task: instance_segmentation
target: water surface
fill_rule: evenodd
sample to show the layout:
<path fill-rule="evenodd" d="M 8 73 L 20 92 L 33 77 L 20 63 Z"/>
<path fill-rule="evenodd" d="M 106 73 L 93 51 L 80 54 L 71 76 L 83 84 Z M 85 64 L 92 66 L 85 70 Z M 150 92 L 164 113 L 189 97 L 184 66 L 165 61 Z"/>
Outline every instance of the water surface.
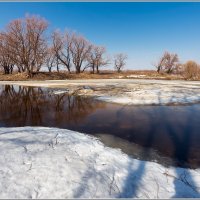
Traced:
<path fill-rule="evenodd" d="M 136 158 L 144 160 L 150 160 L 158 162 L 164 165 L 174 165 L 184 167 L 189 167 L 193 168 L 200 167 L 200 104 L 173 106 L 124 106 L 96 100 L 93 98 L 86 98 L 78 96 L 71 96 L 66 93 L 58 94 L 54 94 L 55 89 L 39 88 L 16 86 L 0 86 L 0 127 L 31 126 L 43 126 L 65 128 L 94 135 L 100 138 L 102 142 L 109 146 L 120 149 L 124 152 Z"/>

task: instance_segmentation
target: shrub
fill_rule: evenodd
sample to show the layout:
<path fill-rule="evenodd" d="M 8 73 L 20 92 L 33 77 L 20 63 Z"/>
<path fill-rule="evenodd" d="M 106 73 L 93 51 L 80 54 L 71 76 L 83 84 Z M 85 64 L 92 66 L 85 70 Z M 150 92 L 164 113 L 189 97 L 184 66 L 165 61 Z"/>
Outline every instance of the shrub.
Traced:
<path fill-rule="evenodd" d="M 200 78 L 200 68 L 198 64 L 196 62 L 192 61 L 187 61 L 183 66 L 183 75 L 185 79 L 190 80 L 196 80 Z"/>

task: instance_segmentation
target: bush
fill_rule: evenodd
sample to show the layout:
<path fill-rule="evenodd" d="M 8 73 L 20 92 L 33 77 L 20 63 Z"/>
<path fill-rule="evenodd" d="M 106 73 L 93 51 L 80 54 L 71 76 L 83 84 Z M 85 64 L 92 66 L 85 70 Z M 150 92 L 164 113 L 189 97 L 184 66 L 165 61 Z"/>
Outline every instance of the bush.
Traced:
<path fill-rule="evenodd" d="M 196 80 L 200 78 L 200 68 L 198 64 L 196 62 L 192 61 L 190 61 L 186 62 L 183 66 L 183 75 L 185 79 L 190 80 Z"/>

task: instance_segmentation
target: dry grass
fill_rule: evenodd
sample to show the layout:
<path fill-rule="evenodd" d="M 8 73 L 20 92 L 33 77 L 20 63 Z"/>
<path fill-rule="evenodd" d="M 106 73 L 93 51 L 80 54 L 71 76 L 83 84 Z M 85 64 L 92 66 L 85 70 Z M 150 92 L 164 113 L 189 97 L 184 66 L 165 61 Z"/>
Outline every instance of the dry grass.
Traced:
<path fill-rule="evenodd" d="M 90 72 L 86 72 L 78 74 L 72 73 L 71 74 L 64 72 L 59 72 L 61 73 L 55 72 L 42 72 L 34 73 L 32 77 L 29 77 L 27 73 L 17 73 L 6 75 L 2 73 L 0 73 L 0 81 L 16 81 L 37 80 L 54 80 L 75 79 L 123 79 L 121 78 L 130 79 L 138 78 L 145 79 L 154 79 L 171 80 L 182 79 L 184 78 L 180 75 L 176 75 L 158 74 L 156 71 L 152 70 L 129 70 L 118 73 L 113 71 L 105 70 L 100 72 L 100 74 L 91 74 Z"/>
<path fill-rule="evenodd" d="M 28 80 L 28 76 L 27 73 L 21 73 L 7 74 L 0 73 L 0 80 L 3 81 L 17 81 L 24 80 Z"/>

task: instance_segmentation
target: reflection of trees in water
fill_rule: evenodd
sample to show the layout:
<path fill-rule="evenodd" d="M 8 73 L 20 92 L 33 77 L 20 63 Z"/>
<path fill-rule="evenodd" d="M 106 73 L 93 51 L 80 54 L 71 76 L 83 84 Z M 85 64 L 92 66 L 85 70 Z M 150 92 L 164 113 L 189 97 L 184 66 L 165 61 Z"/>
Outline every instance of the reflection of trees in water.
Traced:
<path fill-rule="evenodd" d="M 79 122 L 98 108 L 100 108 L 104 107 L 105 104 L 102 102 L 95 101 L 94 99 L 90 98 L 85 98 L 78 96 L 69 95 L 65 94 L 62 94 L 58 95 L 53 95 L 51 96 L 53 104 L 52 105 L 55 111 L 55 122 L 59 124 L 56 125 L 61 124 L 67 122 L 72 122 L 77 123 Z"/>
<path fill-rule="evenodd" d="M 78 96 L 71 96 L 64 94 L 55 95 L 48 93 L 47 89 L 43 90 L 40 88 L 27 87 L 7 85 L 2 87 L 4 88 L 0 94 L 0 122 L 3 122 L 3 124 L 12 126 L 36 125 L 48 125 L 48 124 L 57 126 L 65 124 L 68 122 L 73 122 L 77 123 L 86 117 L 96 109 L 104 106 L 103 102 L 98 102 L 90 98 L 82 98 Z"/>
<path fill-rule="evenodd" d="M 41 102 L 42 98 L 41 94 L 43 94 L 43 91 L 39 88 L 34 88 L 17 86 L 6 85 L 0 95 L 1 103 L 0 105 L 1 121 L 5 122 L 5 124 L 16 124 L 24 126 L 23 125 L 28 121 L 33 120 L 36 125 L 41 123 L 41 109 L 39 103 Z"/>

